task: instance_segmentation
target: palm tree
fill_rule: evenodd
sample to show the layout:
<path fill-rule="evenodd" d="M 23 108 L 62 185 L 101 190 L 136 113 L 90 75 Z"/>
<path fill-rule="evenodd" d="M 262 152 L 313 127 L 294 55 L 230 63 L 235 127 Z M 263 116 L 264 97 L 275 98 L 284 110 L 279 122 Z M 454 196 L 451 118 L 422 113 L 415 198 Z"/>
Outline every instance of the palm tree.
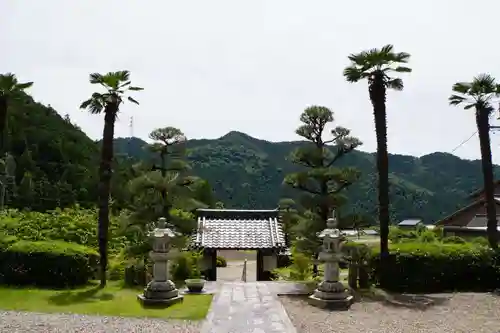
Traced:
<path fill-rule="evenodd" d="M 388 244 L 389 226 L 390 222 L 389 207 L 389 178 L 387 136 L 386 103 L 386 95 L 387 89 L 393 89 L 399 91 L 403 90 L 403 83 L 402 79 L 390 76 L 393 73 L 406 73 L 411 72 L 411 68 L 404 66 L 410 60 L 410 54 L 403 52 L 395 52 L 393 45 L 386 45 L 379 49 L 372 49 L 355 54 L 351 54 L 348 58 L 352 64 L 345 68 L 343 74 L 348 82 L 357 82 L 364 78 L 368 80 L 369 95 L 373 108 L 376 135 L 377 139 L 377 156 L 376 161 L 378 172 L 378 196 L 379 208 L 378 215 L 380 226 L 380 239 L 381 259 L 385 258 L 389 255 Z"/>
<path fill-rule="evenodd" d="M 114 128 L 115 123 L 118 112 L 127 91 L 136 91 L 143 90 L 143 88 L 131 86 L 130 75 L 129 71 L 118 71 L 105 74 L 94 73 L 90 75 L 90 83 L 100 85 L 105 88 L 105 93 L 94 92 L 90 98 L 82 103 L 80 109 L 86 109 L 92 114 L 97 114 L 104 113 L 104 124 L 99 175 L 98 206 L 99 210 L 98 215 L 98 239 L 100 259 L 100 284 L 103 288 L 106 284 L 107 254 L 107 250 L 109 223 L 109 201 L 112 171 Z M 136 104 L 140 104 L 133 98 L 127 95 L 127 100 Z"/>
<path fill-rule="evenodd" d="M 452 89 L 453 93 L 449 98 L 450 105 L 464 105 L 464 109 L 469 109 L 474 108 L 477 128 L 479 136 L 482 164 L 484 187 L 486 201 L 487 217 L 487 226 L 488 240 L 491 247 L 496 249 L 498 246 L 498 236 L 496 212 L 496 208 L 494 196 L 494 180 L 490 141 L 490 131 L 489 118 L 494 110 L 492 103 L 495 98 L 500 96 L 500 84 L 497 84 L 494 78 L 488 74 L 481 74 L 473 78 L 472 82 L 460 82 L 453 85 Z"/>
<path fill-rule="evenodd" d="M 20 93 L 29 88 L 33 85 L 33 82 L 20 83 L 17 78 L 15 74 L 11 73 L 4 74 L 0 74 L 0 155 L 2 159 L 5 153 L 5 133 L 7 125 L 7 114 L 10 101 L 20 95 Z"/>

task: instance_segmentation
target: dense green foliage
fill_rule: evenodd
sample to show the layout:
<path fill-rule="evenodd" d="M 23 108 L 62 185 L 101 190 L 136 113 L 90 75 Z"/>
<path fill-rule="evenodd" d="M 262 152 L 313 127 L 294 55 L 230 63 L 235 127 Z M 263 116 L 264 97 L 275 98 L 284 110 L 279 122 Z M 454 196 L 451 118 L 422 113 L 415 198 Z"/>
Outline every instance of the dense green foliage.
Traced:
<path fill-rule="evenodd" d="M 93 209 L 58 209 L 47 213 L 33 212 L 25 212 L 14 210 L 7 210 L 0 213 L 0 234 L 6 236 L 10 236 L 17 240 L 34 241 L 62 241 L 80 245 L 84 245 L 93 248 L 97 249 L 97 212 Z M 120 251 L 127 245 L 126 238 L 120 234 L 121 228 L 118 217 L 112 217 L 112 221 L 110 231 L 110 250 L 115 253 Z"/>
<path fill-rule="evenodd" d="M 24 95 L 22 100 L 13 101 L 8 121 L 7 147 L 16 162 L 9 179 L 6 203 L 11 208 L 28 208 L 41 211 L 58 207 L 67 207 L 77 202 L 84 207 L 94 206 L 97 198 L 97 168 L 99 157 L 99 144 L 92 141 L 67 117 L 63 118 L 54 109 L 35 102 L 30 96 Z M 221 200 L 226 208 L 276 208 L 281 197 L 296 197 L 297 192 L 282 185 L 285 175 L 298 170 L 287 157 L 304 142 L 270 142 L 256 139 L 240 132 L 231 132 L 219 139 L 211 140 L 191 140 L 187 142 L 188 156 L 194 174 L 208 181 L 213 190 L 216 200 Z M 422 217 L 427 224 L 455 211 L 467 202 L 467 195 L 482 186 L 481 166 L 480 161 L 467 161 L 446 153 L 434 153 L 417 158 L 412 156 L 390 155 L 391 203 L 391 214 L 394 221 L 410 217 Z M 116 159 L 112 182 L 112 208 L 116 210 L 126 205 L 130 195 L 124 188 L 127 181 L 135 176 L 131 165 L 140 159 L 148 160 L 152 154 L 143 148 L 146 142 L 138 138 L 126 139 L 115 139 Z M 355 166 L 361 173 L 361 179 L 346 192 L 354 209 L 376 215 L 376 179 L 374 154 L 355 151 L 339 161 L 339 166 Z M 495 173 L 500 175 L 500 169 L 496 166 Z"/>
<path fill-rule="evenodd" d="M 7 186 L 6 203 L 9 207 L 18 208 L 30 208 L 34 210 L 44 210 L 67 206 L 78 202 L 83 206 L 94 206 L 97 189 L 96 167 L 98 159 L 99 146 L 89 138 L 75 125 L 71 123 L 68 117 L 63 118 L 52 108 L 36 102 L 29 96 L 23 94 L 20 98 L 11 101 L 8 116 L 7 150 L 12 156 L 14 162 L 7 172 Z"/>
<path fill-rule="evenodd" d="M 14 243 L 6 248 L 0 251 L 0 262 L 2 262 L 0 269 L 0 283 L 15 285 L 34 285 L 46 287 L 63 287 L 81 285 L 86 284 L 93 275 L 93 269 L 97 260 L 97 254 L 93 249 L 77 244 L 59 241 L 29 241 L 23 240 Z"/>
<path fill-rule="evenodd" d="M 220 256 L 217 256 L 216 261 L 216 267 L 227 267 L 227 261 L 224 257 Z"/>
<path fill-rule="evenodd" d="M 338 126 L 333 127 L 334 121 L 333 112 L 326 107 L 318 106 L 307 107 L 300 117 L 301 123 L 295 133 L 308 141 L 290 153 L 290 160 L 301 170 L 285 175 L 284 183 L 300 193 L 298 200 L 301 208 L 307 212 L 308 218 L 299 219 L 295 225 L 285 227 L 292 230 L 297 239 L 296 245 L 299 250 L 316 253 L 320 245 L 317 235 L 321 230 L 325 229 L 328 218 L 347 203 L 344 194 L 349 187 L 359 180 L 360 172 L 354 167 L 339 167 L 338 163 L 362 143 L 356 138 L 351 136 L 348 129 Z M 287 217 L 285 224 L 293 222 L 288 213 L 283 212 L 283 217 Z M 279 202 L 282 207 L 284 199 Z"/>
<path fill-rule="evenodd" d="M 387 285 L 381 285 L 385 289 L 403 292 L 431 292 L 481 290 L 491 290 L 497 288 L 500 280 L 500 253 L 486 247 L 470 243 L 458 244 L 429 243 L 415 242 L 397 244 L 390 247 L 389 265 L 384 273 L 380 269 L 380 257 L 378 253 L 378 249 L 374 250 L 371 260 L 371 264 L 375 281 L 388 281 Z M 382 274 L 387 274 L 388 280 L 381 279 Z"/>
<path fill-rule="evenodd" d="M 288 159 L 289 153 L 305 142 L 271 142 L 260 140 L 238 132 L 231 132 L 219 139 L 211 140 L 189 140 L 188 145 L 188 154 L 194 173 L 210 183 L 217 199 L 223 201 L 226 208 L 271 208 L 277 206 L 279 199 L 285 197 L 296 197 L 297 193 L 283 185 L 283 180 L 286 174 L 298 170 Z M 464 160 L 448 153 L 433 153 L 419 158 L 405 155 L 389 155 L 391 190 L 391 214 L 393 222 L 412 217 L 422 217 L 426 223 L 431 223 L 453 212 L 469 202 L 468 194 L 482 187 L 481 162 Z M 376 175 L 374 154 L 358 151 L 354 151 L 340 161 L 338 166 L 353 166 L 361 172 L 361 178 L 347 190 L 346 194 L 354 209 L 376 215 Z M 115 144 L 118 152 L 141 158 L 148 159 L 148 153 L 141 148 L 147 143 L 139 139 L 116 139 Z M 500 174 L 500 168 L 495 167 L 496 175 Z"/>

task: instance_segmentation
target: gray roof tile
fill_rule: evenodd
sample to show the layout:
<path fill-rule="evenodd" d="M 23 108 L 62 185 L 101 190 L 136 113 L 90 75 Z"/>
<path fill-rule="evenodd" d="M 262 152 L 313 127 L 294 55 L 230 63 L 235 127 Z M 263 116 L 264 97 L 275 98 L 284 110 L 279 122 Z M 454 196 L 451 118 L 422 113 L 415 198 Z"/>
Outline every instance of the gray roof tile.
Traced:
<path fill-rule="evenodd" d="M 284 235 L 277 210 L 257 210 L 253 211 L 249 210 L 200 210 L 198 212 L 198 231 L 193 240 L 194 246 L 204 248 L 235 249 L 261 249 L 282 248 L 286 247 Z"/>

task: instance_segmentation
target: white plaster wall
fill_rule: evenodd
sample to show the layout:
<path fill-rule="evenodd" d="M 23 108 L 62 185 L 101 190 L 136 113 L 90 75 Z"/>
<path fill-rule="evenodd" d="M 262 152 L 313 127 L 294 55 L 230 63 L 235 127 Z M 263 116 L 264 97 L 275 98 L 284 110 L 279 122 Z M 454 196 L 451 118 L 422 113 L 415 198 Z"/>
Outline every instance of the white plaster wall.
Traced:
<path fill-rule="evenodd" d="M 271 271 L 277 268 L 277 256 L 273 254 L 274 255 L 267 255 L 263 256 L 263 270 L 266 271 Z"/>

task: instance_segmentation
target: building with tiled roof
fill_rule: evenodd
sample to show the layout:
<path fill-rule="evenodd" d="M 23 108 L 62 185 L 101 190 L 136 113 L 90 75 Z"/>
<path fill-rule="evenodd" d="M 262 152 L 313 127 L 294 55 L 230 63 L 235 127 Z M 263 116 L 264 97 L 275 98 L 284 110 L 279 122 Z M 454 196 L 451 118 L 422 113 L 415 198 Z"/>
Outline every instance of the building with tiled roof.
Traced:
<path fill-rule="evenodd" d="M 443 227 L 446 235 L 468 236 L 473 237 L 482 236 L 486 236 L 487 223 L 486 210 L 486 204 L 483 190 L 479 190 L 471 194 L 470 198 L 475 199 L 475 201 L 440 220 L 434 225 Z M 495 199 L 497 215 L 497 222 L 500 231 L 500 181 L 495 182 Z"/>
<path fill-rule="evenodd" d="M 209 280 L 216 280 L 216 262 L 217 250 L 257 250 L 257 280 L 263 280 L 277 266 L 277 254 L 287 249 L 285 235 L 283 231 L 280 219 L 279 210 L 247 210 L 225 209 L 199 209 L 197 212 L 198 230 L 192 238 L 192 247 L 203 250 L 205 254 L 205 261 L 208 273 L 206 274 Z"/>
<path fill-rule="evenodd" d="M 193 239 L 194 246 L 198 248 L 209 249 L 232 249 L 247 250 L 270 249 L 280 249 L 286 247 L 285 242 L 285 238 L 279 218 L 279 214 L 278 210 L 241 210 L 219 209 L 198 209 L 198 227 L 197 232 Z"/>

